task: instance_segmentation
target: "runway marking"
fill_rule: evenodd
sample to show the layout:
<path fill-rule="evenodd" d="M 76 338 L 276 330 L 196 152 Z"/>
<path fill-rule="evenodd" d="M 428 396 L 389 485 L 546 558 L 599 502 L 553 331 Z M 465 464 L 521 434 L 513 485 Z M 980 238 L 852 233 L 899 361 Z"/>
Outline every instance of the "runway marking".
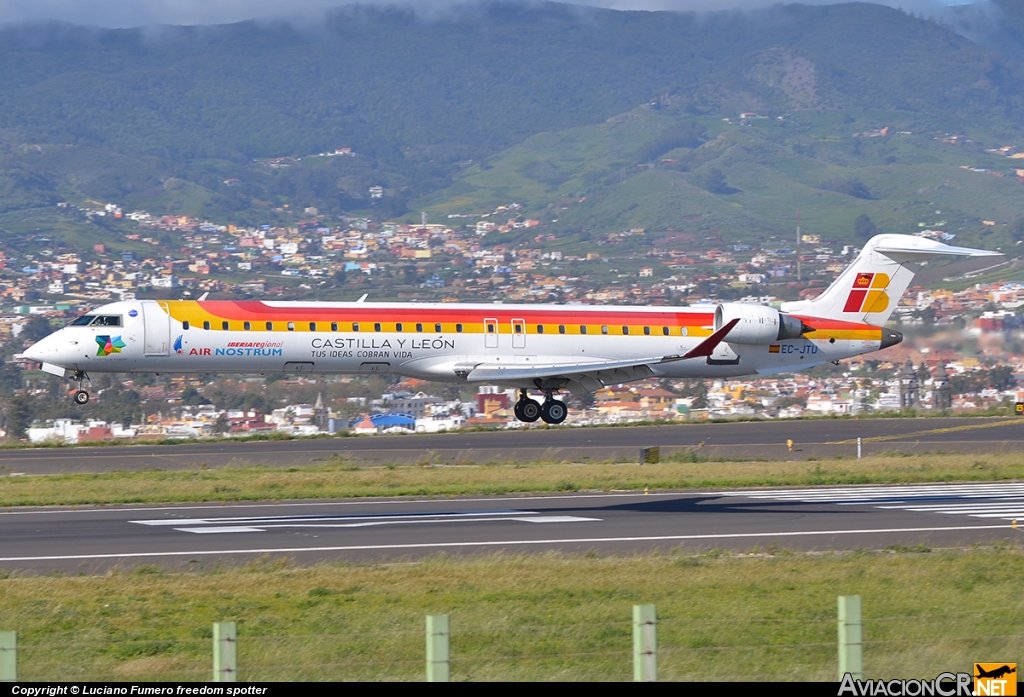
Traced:
<path fill-rule="evenodd" d="M 751 498 L 810 503 L 829 503 L 839 505 L 869 505 L 881 509 L 952 515 L 967 515 L 972 517 L 1011 520 L 1024 518 L 1024 483 L 1019 482 L 977 484 L 852 487 L 819 490 L 805 489 L 748 492 L 736 491 L 724 492 L 729 496 L 743 496 Z"/>
<path fill-rule="evenodd" d="M 363 515 L 352 514 L 289 516 L 195 518 L 172 518 L 126 521 L 130 523 L 155 527 L 159 526 L 172 527 L 176 531 L 204 534 L 215 533 L 258 532 L 282 529 L 334 529 L 359 528 L 392 525 L 416 525 L 448 523 L 524 522 L 538 524 L 581 522 L 597 522 L 602 519 L 565 515 L 541 515 L 536 511 L 508 510 L 488 511 L 448 511 L 432 513 L 410 512 L 388 514 L 384 513 Z"/>
<path fill-rule="evenodd" d="M 861 442 L 879 442 L 930 435 L 982 429 L 999 427 L 1016 423 L 1020 423 L 1019 419 L 1008 418 L 1000 421 L 940 428 L 898 434 L 863 437 Z M 827 442 L 823 444 L 830 445 L 857 444 L 857 438 Z"/>
<path fill-rule="evenodd" d="M 741 533 L 620 537 L 541 539 L 458 542 L 413 543 L 405 544 L 268 548 L 122 553 L 6 557 L 0 558 L 0 563 L 13 562 L 63 561 L 221 555 L 250 554 L 280 554 L 318 552 L 374 551 L 456 548 L 511 546 L 526 546 L 572 544 L 593 544 L 623 542 L 664 542 L 697 540 L 778 538 L 832 535 L 889 534 L 924 532 L 944 532 L 984 530 L 1010 530 L 1008 525 L 973 525 L 967 526 L 870 529 Z"/>
<path fill-rule="evenodd" d="M 271 508 L 337 506 L 396 505 L 421 505 L 438 501 L 433 499 L 417 498 L 397 498 L 391 499 L 374 497 L 358 500 L 330 501 L 303 501 L 288 503 L 275 503 L 265 502 L 246 504 L 237 503 L 192 505 L 115 508 L 98 505 L 52 510 L 48 507 L 24 507 L 32 510 L 14 510 L 0 511 L 0 515 L 25 515 L 87 513 L 117 513 L 128 512 L 137 514 L 155 511 L 216 510 L 230 510 L 252 508 Z M 589 499 L 593 498 L 666 497 L 677 497 L 683 495 L 700 495 L 708 492 L 689 491 L 691 492 L 657 492 L 646 494 L 642 492 L 628 492 L 618 493 L 522 496 L 505 500 L 513 502 Z M 496 497 L 453 499 L 459 502 L 495 502 Z"/>

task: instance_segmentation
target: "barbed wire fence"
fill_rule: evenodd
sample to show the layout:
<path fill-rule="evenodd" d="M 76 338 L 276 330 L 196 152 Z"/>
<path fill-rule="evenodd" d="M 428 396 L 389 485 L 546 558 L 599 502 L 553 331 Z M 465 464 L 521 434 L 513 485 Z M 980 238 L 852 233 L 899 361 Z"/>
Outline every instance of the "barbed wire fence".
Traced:
<path fill-rule="evenodd" d="M 1009 607 L 863 618 L 857 596 L 840 596 L 839 610 L 803 618 L 727 618 L 657 617 L 653 605 L 635 605 L 633 619 L 571 623 L 522 622 L 467 613 L 427 616 L 426 626 L 414 615 L 375 631 L 326 631 L 322 633 L 263 633 L 246 623 L 224 622 L 194 630 L 195 637 L 171 639 L 133 638 L 113 639 L 84 633 L 78 638 L 19 641 L 14 631 L 0 631 L 0 680 L 153 681 L 220 681 L 471 680 L 836 680 L 844 669 L 857 676 L 934 678 L 940 671 L 968 671 L 973 663 L 1020 655 L 1024 646 L 1024 601 Z M 844 598 L 858 607 L 843 610 Z"/>

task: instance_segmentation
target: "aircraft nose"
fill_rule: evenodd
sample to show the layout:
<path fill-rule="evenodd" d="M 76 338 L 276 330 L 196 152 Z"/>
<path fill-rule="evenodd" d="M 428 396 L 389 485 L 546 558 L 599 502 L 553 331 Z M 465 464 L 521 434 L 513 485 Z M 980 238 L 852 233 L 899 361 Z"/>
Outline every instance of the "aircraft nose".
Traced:
<path fill-rule="evenodd" d="M 52 334 L 43 338 L 26 349 L 21 355 L 24 357 L 37 362 L 54 362 L 59 356 L 62 342 L 57 339 L 55 335 Z"/>
<path fill-rule="evenodd" d="M 22 356 L 36 362 L 43 362 L 46 355 L 49 353 L 43 345 L 47 340 L 43 339 L 24 350 Z"/>

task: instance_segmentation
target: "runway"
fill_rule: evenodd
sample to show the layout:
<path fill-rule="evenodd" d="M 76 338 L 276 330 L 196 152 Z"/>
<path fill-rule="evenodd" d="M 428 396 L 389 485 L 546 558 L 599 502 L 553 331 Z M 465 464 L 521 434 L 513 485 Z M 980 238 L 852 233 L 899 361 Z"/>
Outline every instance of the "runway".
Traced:
<path fill-rule="evenodd" d="M 173 568 L 202 568 L 242 563 L 264 555 L 293 558 L 296 562 L 402 560 L 438 554 L 535 553 L 540 551 L 630 553 L 679 548 L 696 551 L 717 548 L 741 551 L 781 549 L 818 550 L 927 546 L 944 547 L 1022 540 L 1024 517 L 1024 483 L 766 489 L 655 494 L 592 494 L 486 498 L 313 501 L 277 504 L 143 506 L 11 510 L 0 513 L 0 567 L 41 573 L 51 571 L 97 573 L 113 567 L 131 568 L 148 563 Z"/>
<path fill-rule="evenodd" d="M 587 462 L 637 459 L 641 447 L 660 446 L 664 456 L 681 449 L 697 448 L 702 455 L 723 457 L 785 460 L 856 455 L 856 439 L 860 436 L 864 455 L 886 452 L 1018 452 L 1024 449 L 1024 417 L 873 419 L 835 419 L 684 424 L 640 427 L 530 428 L 490 432 L 323 438 L 285 441 L 197 442 L 174 445 L 148 445 L 0 450 L 0 474 L 41 474 L 148 469 L 185 469 L 201 466 L 214 467 L 244 463 L 286 466 L 311 464 L 338 457 L 368 463 L 528 461 L 548 459 Z M 795 442 L 791 453 L 786 444 L 789 439 Z"/>

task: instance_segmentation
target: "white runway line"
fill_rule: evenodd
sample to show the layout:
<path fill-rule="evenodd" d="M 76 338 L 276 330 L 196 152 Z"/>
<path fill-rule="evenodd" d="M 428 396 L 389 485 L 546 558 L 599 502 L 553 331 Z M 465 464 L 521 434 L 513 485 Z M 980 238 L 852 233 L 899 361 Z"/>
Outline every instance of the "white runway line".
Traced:
<path fill-rule="evenodd" d="M 537 511 L 498 510 L 494 511 L 460 511 L 433 513 L 407 513 L 403 514 L 339 515 L 201 518 L 177 518 L 149 520 L 134 520 L 126 522 L 147 526 L 172 527 L 175 531 L 198 533 L 260 532 L 282 529 L 335 529 L 358 528 L 399 525 L 421 525 L 443 523 L 480 523 L 505 522 L 551 523 L 600 522 L 599 518 L 559 515 L 539 515 Z"/>
<path fill-rule="evenodd" d="M 881 509 L 950 515 L 965 515 L 973 517 L 1009 520 L 1024 519 L 1024 483 L 1018 482 L 999 483 L 878 486 L 874 487 L 850 487 L 826 489 L 799 489 L 746 492 L 739 490 L 724 492 L 725 496 L 742 496 L 753 499 L 811 503 L 831 503 L 839 505 L 869 505 Z"/>
<path fill-rule="evenodd" d="M 319 552 L 387 551 L 427 549 L 476 548 L 519 546 L 614 543 L 619 542 L 660 542 L 737 539 L 789 538 L 833 535 L 896 534 L 922 532 L 945 532 L 1007 529 L 1007 525 L 974 525 L 970 526 L 806 531 L 656 536 L 545 539 L 539 540 L 505 540 L 462 542 L 413 543 L 406 544 L 268 548 L 121 553 L 3 557 L 0 562 L 83 561 L 89 560 L 228 555 L 247 554 L 287 554 Z"/>

